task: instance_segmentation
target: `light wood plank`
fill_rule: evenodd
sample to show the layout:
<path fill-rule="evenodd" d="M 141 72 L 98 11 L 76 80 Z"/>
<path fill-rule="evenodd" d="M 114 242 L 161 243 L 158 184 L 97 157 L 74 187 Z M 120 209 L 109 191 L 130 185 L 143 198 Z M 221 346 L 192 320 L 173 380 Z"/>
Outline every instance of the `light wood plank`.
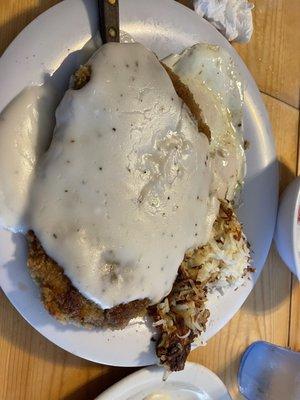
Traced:
<path fill-rule="evenodd" d="M 10 400 L 77 399 L 90 400 L 111 384 L 133 370 L 96 365 L 80 359 L 65 352 L 49 342 L 30 327 L 17 313 L 0 291 L 0 399 Z M 289 291 L 290 275 L 273 248 L 265 269 L 255 289 L 242 309 L 224 329 L 210 341 L 207 347 L 198 350 L 191 355 L 191 359 L 202 363 L 218 373 L 229 386 L 234 397 L 238 398 L 235 383 L 235 378 L 240 356 L 249 343 L 260 338 L 284 345 L 288 343 Z M 298 106 L 297 53 L 299 40 L 296 36 L 296 24 L 299 13 L 299 0 L 256 0 L 255 20 L 256 33 L 250 45 L 239 45 L 238 49 L 250 67 L 262 90 L 279 97 L 295 106 Z M 297 139 L 296 129 L 298 118 L 297 111 L 265 96 L 276 137 L 278 154 L 281 161 L 282 188 L 292 179 L 295 172 L 295 151 Z M 58 1 L 54 0 L 0 0 L 0 54 L 21 29 L 37 15 Z M 300 326 L 299 313 L 300 289 L 294 284 L 291 313 L 292 324 L 290 342 L 293 347 L 299 349 L 299 330 Z"/>
<path fill-rule="evenodd" d="M 233 45 L 244 60 L 254 77 L 261 91 L 285 102 L 299 109 L 300 58 L 300 32 L 299 28 L 300 12 L 300 5 L 299 0 L 274 0 L 270 1 L 262 0 L 250 0 L 255 6 L 253 11 L 254 33 L 249 43 L 245 44 L 238 44 L 234 43 Z M 176 0 L 184 5 L 193 8 L 191 0 Z"/>
<path fill-rule="evenodd" d="M 24 27 L 40 14 L 46 10 L 53 5 L 59 2 L 59 0 L 41 0 L 43 1 L 35 0 L 0 0 L 0 56 L 6 48 L 10 43 Z"/>
<path fill-rule="evenodd" d="M 0 378 L 3 383 L 0 387 L 0 398 L 11 399 L 57 399 L 66 398 L 71 400 L 79 398 L 86 399 L 92 398 L 110 384 L 132 371 L 126 369 L 122 369 L 97 365 L 80 359 L 71 355 L 51 344 L 32 329 L 15 311 L 2 294 L 0 301 L 0 349 L 1 353 L 0 366 Z M 253 341 L 261 338 L 286 346 L 288 342 L 289 296 L 290 274 L 278 258 L 276 251 L 272 250 L 265 269 L 255 289 L 242 309 L 226 327 L 210 341 L 207 347 L 199 349 L 191 355 L 191 359 L 205 365 L 219 374 L 229 387 L 232 394 L 236 395 L 236 384 L 235 379 L 241 353 Z M 271 98 L 264 96 L 271 118 L 276 136 L 278 149 L 282 160 L 290 169 L 295 171 L 295 153 L 290 152 L 290 148 L 296 145 L 298 116 L 295 110 Z M 292 174 L 282 174 L 282 181 L 284 185 L 292 178 Z M 284 141 L 285 136 L 290 139 Z M 22 393 L 26 387 L 26 394 Z"/>
<path fill-rule="evenodd" d="M 300 306 L 300 284 L 296 277 L 293 277 L 292 291 L 291 300 L 291 306 L 290 319 L 291 323 L 290 328 L 290 338 L 289 345 L 292 349 L 296 351 L 300 351 L 300 310 L 299 312 Z"/>
<path fill-rule="evenodd" d="M 262 95 L 264 101 L 268 111 L 274 135 L 277 155 L 279 163 L 280 183 L 280 192 L 293 180 L 296 175 L 297 165 L 298 130 L 299 116 L 299 110 L 293 108 L 267 95 Z"/>
<path fill-rule="evenodd" d="M 284 346 L 289 344 L 289 322 L 290 300 L 291 274 L 279 257 L 273 245 L 264 269 L 253 291 L 241 309 L 235 316 L 228 325 L 223 328 L 204 348 L 199 348 L 191 354 L 190 359 L 206 366 L 218 374 L 224 380 L 234 399 L 241 399 L 238 394 L 236 378 L 241 356 L 249 344 L 257 340 L 264 340 Z M 269 112 L 274 132 L 279 159 L 281 163 L 280 174 L 280 181 L 282 190 L 294 177 L 296 170 L 298 130 L 298 111 L 268 96 L 262 96 Z M 300 295 L 295 309 L 299 314 Z M 300 341 L 298 336 L 299 346 Z"/>
<path fill-rule="evenodd" d="M 251 0 L 255 4 L 255 8 L 253 12 L 254 32 L 252 39 L 248 44 L 234 44 L 234 46 L 245 62 L 247 66 L 253 75 L 261 91 L 299 108 L 300 61 L 300 31 L 299 27 L 300 15 L 300 4 L 299 0 L 274 0 L 270 1 L 262 0 Z"/>
<path fill-rule="evenodd" d="M 54 400 L 62 399 L 77 400 L 82 399 L 86 400 L 93 399 L 101 392 L 109 386 L 134 370 L 129 368 L 116 368 L 100 365 L 86 361 L 70 354 L 54 345 L 44 338 L 31 327 L 23 319 L 10 304 L 2 292 L 0 294 L 0 399 L 11 400 Z"/>
<path fill-rule="evenodd" d="M 224 327 L 208 344 L 204 349 L 198 349 L 192 353 L 190 359 L 206 366 L 213 371 L 218 374 L 225 383 L 234 399 L 238 399 L 237 378 L 237 374 L 242 354 L 250 344 L 257 340 L 264 340 L 284 346 L 288 346 L 289 322 L 290 292 L 290 274 L 278 257 L 276 250 L 272 247 L 262 274 L 257 283 L 255 288 L 240 311 L 236 315 L 227 326 Z"/>

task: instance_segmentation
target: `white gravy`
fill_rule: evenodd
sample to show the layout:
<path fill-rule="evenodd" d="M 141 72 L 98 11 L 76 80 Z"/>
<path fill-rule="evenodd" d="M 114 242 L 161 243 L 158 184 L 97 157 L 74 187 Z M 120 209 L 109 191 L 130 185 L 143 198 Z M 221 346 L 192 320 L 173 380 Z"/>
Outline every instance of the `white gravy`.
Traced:
<path fill-rule="evenodd" d="M 149 298 L 154 304 L 170 291 L 185 252 L 189 248 L 203 244 L 208 240 L 212 224 L 218 211 L 218 201 L 210 196 L 212 176 L 210 171 L 209 144 L 207 138 L 197 131 L 197 126 L 186 107 L 178 97 L 168 76 L 153 53 L 138 44 L 108 44 L 101 47 L 88 62 L 92 68 L 91 80 L 80 90 L 68 90 L 56 112 L 56 127 L 53 140 L 40 166 L 32 195 L 31 208 L 31 226 L 37 235 L 48 255 L 52 257 L 62 266 L 74 285 L 86 296 L 104 308 L 142 298 Z"/>
<path fill-rule="evenodd" d="M 57 93 L 47 85 L 40 87 L 36 86 L 25 89 L 5 108 L 0 117 L 0 149 L 1 153 L 0 160 L 0 225 L 15 232 L 26 232 L 29 227 L 28 215 L 27 211 L 29 205 L 31 188 L 38 160 L 48 147 L 50 143 L 55 123 L 54 113 L 57 105 Z"/>
<path fill-rule="evenodd" d="M 201 43 L 188 48 L 181 53 L 172 55 L 163 60 L 181 79 L 189 88 L 193 94 L 195 100 L 201 109 L 205 121 L 209 127 L 211 132 L 210 154 L 212 159 L 213 181 L 213 191 L 218 198 L 232 200 L 236 193 L 237 189 L 243 182 L 245 174 L 245 157 L 243 145 L 242 125 L 243 85 L 241 77 L 230 55 L 223 49 L 219 47 Z"/>

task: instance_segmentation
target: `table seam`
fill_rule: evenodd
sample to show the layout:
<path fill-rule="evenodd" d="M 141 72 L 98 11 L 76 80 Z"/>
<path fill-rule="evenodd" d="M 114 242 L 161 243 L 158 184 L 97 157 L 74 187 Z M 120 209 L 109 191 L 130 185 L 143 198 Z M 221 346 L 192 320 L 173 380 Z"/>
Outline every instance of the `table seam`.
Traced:
<path fill-rule="evenodd" d="M 293 105 L 275 96 L 264 91 L 260 89 L 259 88 L 260 93 L 270 97 L 275 100 L 276 100 L 289 107 L 299 112 L 300 110 L 300 108 Z M 298 163 L 298 159 L 297 157 L 297 161 Z M 299 135 L 298 136 L 299 138 Z"/>

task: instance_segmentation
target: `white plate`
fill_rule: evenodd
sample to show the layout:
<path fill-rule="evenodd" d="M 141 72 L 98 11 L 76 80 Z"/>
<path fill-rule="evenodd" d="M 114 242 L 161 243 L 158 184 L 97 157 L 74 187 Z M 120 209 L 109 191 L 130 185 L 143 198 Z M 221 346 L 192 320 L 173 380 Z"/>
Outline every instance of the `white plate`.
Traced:
<path fill-rule="evenodd" d="M 153 400 L 163 400 L 157 394 L 162 394 L 169 395 L 168 399 L 177 400 L 229 400 L 231 399 L 225 386 L 218 376 L 208 369 L 198 364 L 187 362 L 184 371 L 173 373 L 169 376 L 166 382 L 162 381 L 164 374 L 164 369 L 157 367 L 149 367 L 135 372 L 111 387 L 94 400 L 144 400 L 147 396 L 156 394 Z"/>
<path fill-rule="evenodd" d="M 209 24 L 190 10 L 171 0 L 122 0 L 120 6 L 121 28 L 162 57 L 200 41 L 218 44 L 226 48 L 238 65 L 247 85 L 244 118 L 246 137 L 250 142 L 250 149 L 247 153 L 248 172 L 243 195 L 243 204 L 239 213 L 249 240 L 252 246 L 254 265 L 257 269 L 255 278 L 259 275 L 268 253 L 273 233 L 277 208 L 278 177 L 274 143 L 266 111 L 255 83 L 238 55 L 225 39 Z M 40 302 L 38 290 L 30 278 L 26 268 L 26 248 L 24 238 L 5 231 L 0 231 L 0 283 L 10 301 L 29 323 L 52 342 L 74 354 L 93 361 L 112 365 L 129 366 L 151 365 L 155 362 L 154 346 L 150 340 L 152 333 L 142 320 L 134 321 L 123 331 L 107 332 L 83 329 L 61 325 L 49 316 Z M 66 83 L 71 72 L 83 61 L 85 56 L 79 51 L 97 29 L 97 17 L 96 0 L 65 0 L 43 14 L 25 28 L 4 53 L 0 62 L 0 110 L 25 87 L 32 84 L 42 84 L 50 77 L 59 84 Z M 247 281 L 246 285 L 235 292 L 230 291 L 215 303 L 211 305 L 211 319 L 204 340 L 208 339 L 224 326 L 240 307 L 252 289 L 254 281 Z"/>

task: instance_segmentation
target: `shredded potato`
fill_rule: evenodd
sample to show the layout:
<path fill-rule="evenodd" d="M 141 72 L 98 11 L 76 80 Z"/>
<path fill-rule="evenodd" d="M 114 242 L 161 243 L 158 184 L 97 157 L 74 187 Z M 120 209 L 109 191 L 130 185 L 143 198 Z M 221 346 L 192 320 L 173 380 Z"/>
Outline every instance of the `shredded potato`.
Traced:
<path fill-rule="evenodd" d="M 150 308 L 150 312 L 160 333 L 160 340 L 157 346 L 157 354 L 162 364 L 171 371 L 183 369 L 191 344 L 205 329 L 210 311 L 206 308 L 207 292 L 215 290 L 222 291 L 226 287 L 242 283 L 248 271 L 250 256 L 249 245 L 230 203 L 221 201 L 219 215 L 214 224 L 211 237 L 208 243 L 204 246 L 187 252 L 179 269 L 178 275 L 171 292 L 162 302 Z"/>

